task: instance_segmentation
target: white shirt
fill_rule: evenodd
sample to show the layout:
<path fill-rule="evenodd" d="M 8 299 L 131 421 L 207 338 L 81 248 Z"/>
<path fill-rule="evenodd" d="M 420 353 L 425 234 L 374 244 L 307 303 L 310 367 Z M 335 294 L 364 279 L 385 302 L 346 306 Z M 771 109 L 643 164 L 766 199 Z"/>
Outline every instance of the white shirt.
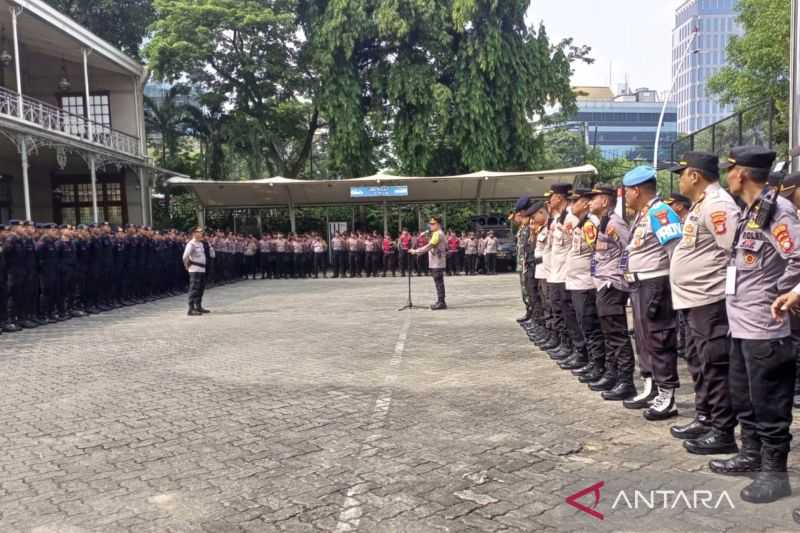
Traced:
<path fill-rule="evenodd" d="M 190 273 L 206 273 L 206 259 L 205 250 L 202 242 L 192 238 L 186 245 L 183 255 L 183 261 Z"/>

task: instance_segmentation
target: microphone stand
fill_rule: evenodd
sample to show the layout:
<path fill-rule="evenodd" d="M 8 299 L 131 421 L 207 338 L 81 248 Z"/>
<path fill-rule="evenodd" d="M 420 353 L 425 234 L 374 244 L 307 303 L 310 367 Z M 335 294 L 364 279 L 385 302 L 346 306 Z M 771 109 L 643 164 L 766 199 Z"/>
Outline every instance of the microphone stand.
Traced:
<path fill-rule="evenodd" d="M 412 291 L 411 284 L 412 273 L 410 267 L 408 270 L 408 299 L 406 305 L 397 310 L 400 311 L 408 310 L 416 308 L 413 304 L 411 295 Z M 410 265 L 410 260 L 411 254 L 409 254 L 409 263 Z"/>

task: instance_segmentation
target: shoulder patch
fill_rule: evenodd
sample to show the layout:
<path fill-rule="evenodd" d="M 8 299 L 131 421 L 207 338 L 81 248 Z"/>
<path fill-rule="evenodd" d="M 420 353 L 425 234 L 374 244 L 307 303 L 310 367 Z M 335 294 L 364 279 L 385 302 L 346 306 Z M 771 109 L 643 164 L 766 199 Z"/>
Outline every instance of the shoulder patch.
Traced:
<path fill-rule="evenodd" d="M 772 233 L 779 245 L 782 251 L 787 254 L 793 252 L 795 248 L 795 244 L 792 238 L 787 225 L 785 224 L 779 224 L 773 228 Z"/>
<path fill-rule="evenodd" d="M 727 213 L 724 211 L 716 211 L 711 214 L 711 219 L 714 226 L 714 232 L 720 235 L 725 234 L 727 230 Z"/>

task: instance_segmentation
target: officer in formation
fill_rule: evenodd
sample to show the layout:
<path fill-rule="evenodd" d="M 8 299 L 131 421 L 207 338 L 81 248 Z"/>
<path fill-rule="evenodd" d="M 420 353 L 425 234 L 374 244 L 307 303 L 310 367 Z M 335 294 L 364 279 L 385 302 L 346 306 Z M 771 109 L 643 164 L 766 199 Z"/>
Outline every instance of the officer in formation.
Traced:
<path fill-rule="evenodd" d="M 49 224 L 34 224 L 28 221 L 10 220 L 7 226 L 0 226 L 0 327 L 4 333 L 12 333 L 91 314 L 96 314 L 185 292 L 188 286 L 188 277 L 181 260 L 181 254 L 188 237 L 175 231 L 157 232 L 149 228 L 133 226 L 113 227 L 109 224 L 72 226 Z"/>
<path fill-rule="evenodd" d="M 680 196 L 674 194 L 671 203 L 689 206 L 681 215 L 657 195 L 655 169 L 639 166 L 624 177 L 625 202 L 635 213 L 629 225 L 615 206 L 616 190 L 600 185 L 571 194 L 568 185 L 554 185 L 544 215 L 518 210 L 515 221 L 529 229 L 520 231 L 525 251 L 534 249 L 533 271 L 543 270 L 544 289 L 538 292 L 543 311 L 537 313 L 531 289 L 525 286 L 526 315 L 521 322 L 532 341 L 606 400 L 621 401 L 626 408 L 641 410 L 646 420 L 664 420 L 677 415 L 675 392 L 679 385 L 677 363 L 677 316 L 685 323 L 685 354 L 695 393 L 695 418 L 689 424 L 671 427 L 671 433 L 689 454 L 734 456 L 710 460 L 709 468 L 713 473 L 754 477 L 741 492 L 742 500 L 753 503 L 770 503 L 791 494 L 787 471 L 793 398 L 795 394 L 798 346 L 793 337 L 788 312 L 800 313 L 800 222 L 798 216 L 800 173 L 786 178 L 781 189 L 767 185 L 776 154 L 759 146 L 734 147 L 722 167 L 716 155 L 691 151 L 671 170 L 679 175 Z M 634 337 L 643 385 L 640 394 L 633 381 L 635 359 L 627 324 L 625 305 L 629 299 L 633 310 Z M 729 193 L 720 186 L 720 168 L 728 168 Z M 738 423 L 742 440 L 737 443 L 733 432 Z M 530 200 L 522 198 L 516 208 L 525 208 Z M 586 283 L 587 272 L 593 286 Z"/>

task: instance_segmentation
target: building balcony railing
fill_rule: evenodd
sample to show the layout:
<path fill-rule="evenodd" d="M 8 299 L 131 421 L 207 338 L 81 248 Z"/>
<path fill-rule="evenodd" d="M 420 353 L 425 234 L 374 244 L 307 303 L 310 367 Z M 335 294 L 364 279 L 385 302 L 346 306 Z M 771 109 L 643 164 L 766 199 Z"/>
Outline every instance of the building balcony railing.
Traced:
<path fill-rule="evenodd" d="M 145 156 L 142 152 L 140 141 L 137 137 L 115 130 L 103 124 L 89 120 L 82 116 L 67 112 L 57 107 L 23 95 L 22 101 L 23 108 L 20 116 L 18 94 L 0 86 L 0 116 L 9 116 L 51 132 L 83 140 L 120 153 L 139 158 Z"/>

